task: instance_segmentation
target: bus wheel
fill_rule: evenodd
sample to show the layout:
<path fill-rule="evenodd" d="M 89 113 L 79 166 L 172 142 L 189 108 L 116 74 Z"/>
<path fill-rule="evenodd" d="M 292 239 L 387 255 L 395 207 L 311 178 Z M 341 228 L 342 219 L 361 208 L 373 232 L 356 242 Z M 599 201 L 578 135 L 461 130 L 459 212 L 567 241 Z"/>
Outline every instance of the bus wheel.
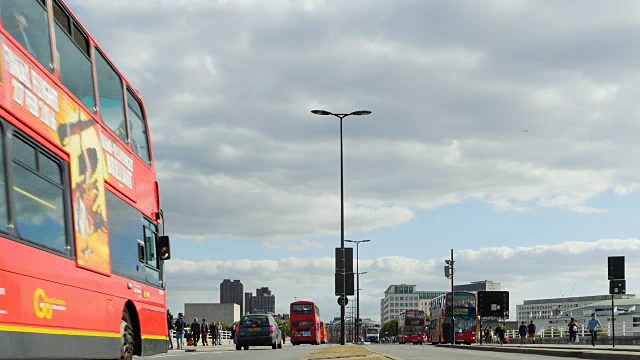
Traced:
<path fill-rule="evenodd" d="M 122 315 L 120 330 L 121 334 L 121 351 L 120 360 L 132 360 L 133 358 L 135 341 L 134 340 L 134 333 L 132 328 L 131 323 L 130 317 L 127 310 L 125 309 Z"/>

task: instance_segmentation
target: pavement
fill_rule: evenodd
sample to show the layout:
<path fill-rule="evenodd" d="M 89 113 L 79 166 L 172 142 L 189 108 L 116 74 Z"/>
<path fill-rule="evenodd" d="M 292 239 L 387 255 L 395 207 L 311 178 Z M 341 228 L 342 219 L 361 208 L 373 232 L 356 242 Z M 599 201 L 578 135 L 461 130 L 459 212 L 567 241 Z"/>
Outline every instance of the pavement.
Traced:
<path fill-rule="evenodd" d="M 330 346 L 315 353 L 306 356 L 301 360 L 316 360 L 335 359 L 346 360 L 365 359 L 370 360 L 374 359 L 379 360 L 387 360 L 391 359 L 394 360 L 398 359 L 388 355 L 371 351 L 361 346 L 351 344 L 339 345 L 335 344 Z"/>
<path fill-rule="evenodd" d="M 460 349 L 474 351 L 488 351 L 514 353 L 522 353 L 561 357 L 569 357 L 587 359 L 610 360 L 615 360 L 640 359 L 640 346 L 636 345 L 618 345 L 615 348 L 609 345 L 600 345 L 595 347 L 588 345 L 548 344 L 527 344 L 523 345 L 515 344 L 496 345 L 492 344 L 478 345 L 480 344 L 468 345 L 459 345 L 441 344 L 434 346 L 439 347 Z"/>

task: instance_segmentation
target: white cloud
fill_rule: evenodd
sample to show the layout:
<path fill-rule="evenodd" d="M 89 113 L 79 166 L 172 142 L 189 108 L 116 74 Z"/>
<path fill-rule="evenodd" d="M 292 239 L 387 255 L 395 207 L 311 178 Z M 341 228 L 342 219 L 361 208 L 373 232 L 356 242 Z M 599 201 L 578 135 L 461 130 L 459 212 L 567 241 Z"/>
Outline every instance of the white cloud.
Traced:
<path fill-rule="evenodd" d="M 502 289 L 510 292 L 511 313 L 515 314 L 515 305 L 527 299 L 604 294 L 608 293 L 607 272 L 607 257 L 625 254 L 627 275 L 640 271 L 640 239 L 604 239 L 592 242 L 566 242 L 557 244 L 514 247 L 506 246 L 456 250 L 454 256 L 456 266 L 455 283 L 459 284 L 486 279 L 501 283 Z M 238 260 L 206 260 L 200 262 L 173 260 L 167 263 L 168 301 L 172 309 L 182 309 L 185 302 L 219 301 L 217 286 L 224 278 L 241 279 L 246 292 L 267 285 L 276 295 L 277 312 L 288 312 L 288 304 L 296 297 L 318 301 L 324 320 L 331 320 L 339 307 L 335 304 L 334 288 L 334 259 L 330 257 L 313 258 L 296 258 L 290 257 L 274 261 Z M 449 280 L 445 278 L 443 272 L 444 260 L 450 257 L 430 258 L 428 253 L 413 252 L 414 256 L 390 256 L 373 259 L 360 258 L 359 271 L 368 273 L 361 276 L 361 312 L 364 317 L 379 318 L 379 302 L 388 286 L 394 284 L 416 284 L 419 290 L 446 290 L 450 288 Z M 636 293 L 640 287 L 640 282 L 629 276 L 627 282 L 628 293 Z"/>

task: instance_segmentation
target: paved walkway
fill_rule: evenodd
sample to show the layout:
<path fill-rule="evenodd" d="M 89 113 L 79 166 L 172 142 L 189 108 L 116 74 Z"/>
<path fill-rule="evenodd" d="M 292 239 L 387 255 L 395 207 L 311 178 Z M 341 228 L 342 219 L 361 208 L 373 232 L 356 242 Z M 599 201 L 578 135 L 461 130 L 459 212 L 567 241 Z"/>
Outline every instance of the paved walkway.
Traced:
<path fill-rule="evenodd" d="M 363 359 L 370 360 L 374 359 L 379 360 L 397 359 L 388 355 L 387 355 L 374 352 L 357 345 L 349 344 L 343 345 L 332 345 L 313 354 L 308 355 L 301 360 L 316 360 L 333 359 L 348 360 Z"/>
<path fill-rule="evenodd" d="M 514 344 L 496 345 L 492 344 L 488 345 L 474 345 L 470 346 L 464 345 L 457 345 L 444 344 L 435 346 L 440 347 L 453 347 L 460 349 L 475 351 L 487 351 L 534 354 L 550 356 L 565 357 L 571 357 L 587 359 L 610 360 L 615 360 L 640 359 L 640 346 L 636 345 L 618 345 L 614 348 L 609 345 L 600 345 L 595 347 L 588 345 L 548 344 L 532 345 L 522 345 Z"/>

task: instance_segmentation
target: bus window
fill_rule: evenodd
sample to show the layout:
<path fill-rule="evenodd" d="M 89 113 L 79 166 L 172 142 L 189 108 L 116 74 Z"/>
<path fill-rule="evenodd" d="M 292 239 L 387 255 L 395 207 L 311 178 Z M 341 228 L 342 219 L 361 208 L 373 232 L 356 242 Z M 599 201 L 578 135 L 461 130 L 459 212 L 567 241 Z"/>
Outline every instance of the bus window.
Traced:
<path fill-rule="evenodd" d="M 140 262 L 138 250 L 139 243 L 144 248 L 144 244 L 140 239 L 142 235 L 141 230 L 141 221 L 142 217 L 141 213 L 124 201 L 120 199 L 110 191 L 106 191 L 106 198 L 108 221 L 109 239 L 111 248 L 111 260 L 113 273 L 118 274 L 133 280 L 145 282 L 146 278 L 144 266 L 139 266 Z M 144 262 L 144 249 L 142 249 L 142 257 Z"/>
<path fill-rule="evenodd" d="M 126 143 L 128 142 L 128 136 L 125 118 L 123 89 L 121 79 L 113 68 L 104 57 L 101 52 L 95 49 L 95 62 L 97 77 L 99 102 L 100 104 L 100 113 L 102 120 L 115 134 L 121 140 Z"/>
<path fill-rule="evenodd" d="M 48 70 L 52 71 L 51 47 L 46 9 L 44 0 L 23 0 L 19 1 L 11 0 L 0 0 L 0 16 L 3 26 L 12 36 L 17 41 L 43 66 Z"/>
<path fill-rule="evenodd" d="M 146 124 L 142 107 L 131 91 L 127 91 L 128 119 L 130 125 L 131 139 L 131 145 L 135 153 L 144 161 L 150 165 L 150 155 L 148 143 Z"/>
<path fill-rule="evenodd" d="M 15 135 L 12 144 L 14 149 L 19 150 L 13 160 L 14 184 L 12 188 L 14 196 L 16 225 L 17 231 L 21 238 L 43 245 L 49 248 L 63 252 L 68 251 L 65 225 L 64 192 L 60 181 L 62 177 L 59 164 L 53 163 L 57 168 L 57 181 L 48 178 L 51 174 L 43 174 L 41 168 L 30 159 L 35 159 L 39 151 Z M 51 162 L 46 167 L 46 172 L 50 173 L 53 169 Z"/>
<path fill-rule="evenodd" d="M 89 55 L 89 43 L 87 38 L 58 3 L 54 1 L 53 5 L 54 9 L 56 45 L 59 63 L 58 69 L 62 84 L 82 102 L 90 111 L 95 111 L 94 87 L 93 82 L 91 62 Z"/>
<path fill-rule="evenodd" d="M 8 225 L 8 211 L 7 207 L 8 203 L 6 191 L 5 167 L 4 144 L 4 132 L 1 125 L 0 127 L 0 229 L 6 229 Z"/>

